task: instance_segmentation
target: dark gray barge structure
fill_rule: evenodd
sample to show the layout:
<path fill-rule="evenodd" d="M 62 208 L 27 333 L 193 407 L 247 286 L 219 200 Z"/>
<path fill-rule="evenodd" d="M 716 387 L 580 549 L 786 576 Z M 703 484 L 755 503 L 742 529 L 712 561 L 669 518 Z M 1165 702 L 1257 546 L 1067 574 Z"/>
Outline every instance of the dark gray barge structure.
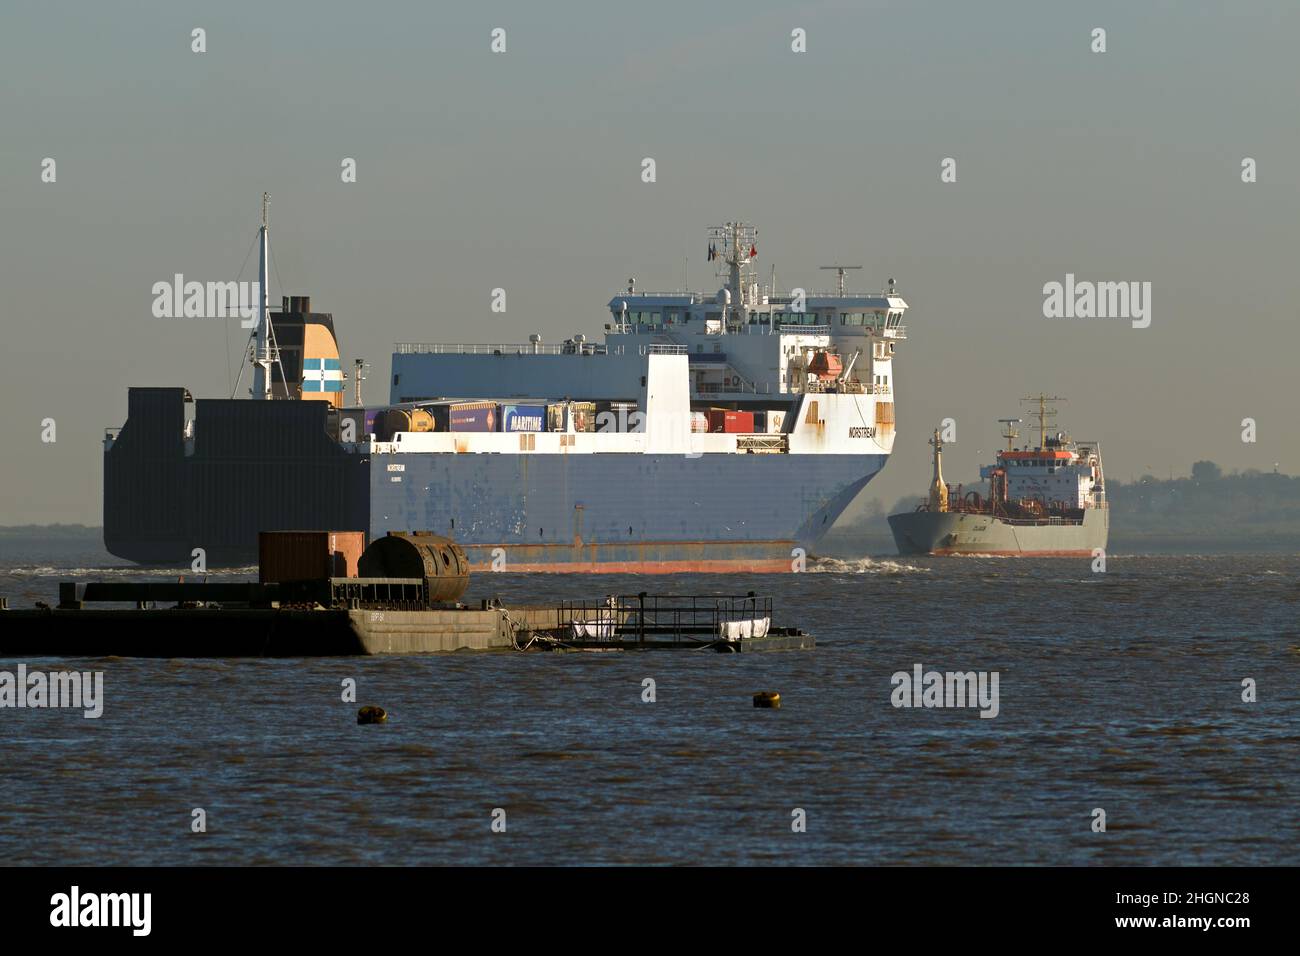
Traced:
<path fill-rule="evenodd" d="M 756 597 L 663 597 L 641 594 L 544 606 L 507 607 L 494 600 L 482 600 L 477 607 L 429 601 L 426 581 L 419 579 L 336 578 L 284 585 L 250 583 L 61 583 L 58 606 L 0 610 L 0 655 L 7 657 L 109 657 L 206 658 L 413 655 L 457 651 L 542 651 L 711 650 L 722 653 L 812 649 L 814 638 L 794 628 L 772 628 L 770 599 Z M 89 607 L 89 605 L 131 603 L 136 607 Z"/>
<path fill-rule="evenodd" d="M 480 601 L 477 608 L 460 602 L 469 584 L 469 561 L 456 541 L 426 532 L 390 533 L 371 542 L 356 559 L 360 535 L 351 533 L 261 532 L 259 550 L 262 556 L 258 582 L 62 582 L 57 606 L 11 611 L 0 598 L 0 655 L 181 658 L 294 657 L 366 655 L 411 655 L 466 650 L 536 650 L 585 651 L 701 649 L 729 652 L 812 648 L 814 639 L 793 628 L 772 629 L 772 600 L 755 595 L 666 597 L 637 594 L 544 606 L 505 607 L 498 599 Z M 355 576 L 323 576 L 327 567 L 350 567 L 355 560 Z"/>

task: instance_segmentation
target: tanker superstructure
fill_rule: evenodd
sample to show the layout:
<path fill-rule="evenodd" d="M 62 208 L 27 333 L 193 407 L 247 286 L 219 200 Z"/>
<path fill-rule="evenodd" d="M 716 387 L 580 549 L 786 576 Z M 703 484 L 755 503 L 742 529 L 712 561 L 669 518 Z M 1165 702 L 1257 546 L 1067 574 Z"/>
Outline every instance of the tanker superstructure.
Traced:
<path fill-rule="evenodd" d="M 1038 446 L 1013 447 L 1018 419 L 1003 419 L 1008 447 L 998 453 L 995 465 L 981 466 L 980 477 L 988 481 L 988 494 L 945 483 L 942 473 L 942 441 L 937 428 L 933 435 L 933 473 L 928 497 L 914 511 L 892 515 L 888 520 L 900 554 L 1089 557 L 1107 545 L 1109 521 L 1100 448 L 1097 442 L 1076 442 L 1063 432 L 1048 433 L 1047 420 L 1054 412 L 1047 409 L 1047 402 L 1061 400 L 1041 395 L 1026 400 L 1039 404 Z"/>
<path fill-rule="evenodd" d="M 535 335 L 520 345 L 398 344 L 392 357 L 389 404 L 381 408 L 345 407 L 342 373 L 333 373 L 327 402 L 276 399 L 191 401 L 184 389 L 131 389 L 131 414 L 120 434 L 106 439 L 105 538 L 112 553 L 143 562 L 189 561 L 194 548 L 203 548 L 210 564 L 253 563 L 258 532 L 279 529 L 364 530 L 372 541 L 390 531 L 429 531 L 455 537 L 477 568 L 517 571 L 787 571 L 796 568 L 886 461 L 894 442 L 894 355 L 907 305 L 892 286 L 878 294 L 847 294 L 842 286 L 825 294 L 760 286 L 755 276 L 758 231 L 739 222 L 709 230 L 708 258 L 721 264 L 727 282 L 716 294 L 639 292 L 632 281 L 610 303 L 603 343 L 588 342 L 582 334 L 552 345 Z M 160 502 L 132 480 L 149 467 L 173 486 Z M 260 335 L 250 357 L 265 364 L 269 351 Z"/>

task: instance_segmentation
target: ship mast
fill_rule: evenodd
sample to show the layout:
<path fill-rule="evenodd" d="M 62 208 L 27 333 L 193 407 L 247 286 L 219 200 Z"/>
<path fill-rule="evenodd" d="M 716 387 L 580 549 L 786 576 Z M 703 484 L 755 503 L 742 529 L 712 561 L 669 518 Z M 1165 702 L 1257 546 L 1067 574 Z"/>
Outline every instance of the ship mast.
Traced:
<path fill-rule="evenodd" d="M 1058 410 L 1046 408 L 1046 403 L 1050 401 L 1065 401 L 1063 397 L 1049 396 L 1041 393 L 1037 396 L 1028 396 L 1020 400 L 1024 402 L 1036 402 L 1039 407 L 1038 411 L 1040 438 L 1038 449 L 1046 449 L 1046 437 L 1047 419 L 1056 415 Z"/>
<path fill-rule="evenodd" d="M 254 348 L 250 351 L 250 363 L 254 365 L 253 398 L 269 401 L 273 396 L 271 369 L 273 364 L 278 361 L 278 350 L 274 345 L 274 336 L 270 319 L 268 271 L 269 235 L 269 193 L 264 192 L 262 199 L 262 220 L 259 232 L 259 285 L 261 300 Z"/>
<path fill-rule="evenodd" d="M 727 333 L 729 324 L 741 325 L 746 324 L 748 308 L 758 304 L 749 300 L 745 283 L 745 271 L 753 268 L 750 264 L 756 257 L 757 228 L 740 222 L 730 222 L 722 225 L 709 228 L 710 256 L 723 259 L 727 266 L 729 299 L 724 305 L 725 311 L 722 332 Z"/>
<path fill-rule="evenodd" d="M 363 359 L 357 357 L 354 361 L 355 406 L 359 407 L 363 407 L 361 382 L 365 380 L 364 370 L 370 367 Z"/>
<path fill-rule="evenodd" d="M 929 510 L 939 512 L 948 512 L 948 494 L 947 487 L 943 480 L 941 465 L 941 452 L 943 444 L 938 430 L 936 427 L 929 442 L 934 447 L 933 458 L 933 476 L 929 496 Z"/>

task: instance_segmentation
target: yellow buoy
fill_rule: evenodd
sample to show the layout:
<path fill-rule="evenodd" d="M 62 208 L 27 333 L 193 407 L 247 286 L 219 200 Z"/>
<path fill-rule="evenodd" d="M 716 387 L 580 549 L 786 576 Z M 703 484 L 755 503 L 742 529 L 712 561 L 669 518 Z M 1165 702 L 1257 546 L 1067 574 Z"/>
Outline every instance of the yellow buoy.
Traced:
<path fill-rule="evenodd" d="M 776 709 L 781 707 L 781 695 L 777 692 L 764 691 L 753 694 L 753 705 L 757 708 L 769 708 Z"/>
<path fill-rule="evenodd" d="M 364 706 L 358 711 L 357 718 L 357 724 L 375 724 L 387 722 L 388 717 L 386 712 L 382 707 L 374 706 Z"/>

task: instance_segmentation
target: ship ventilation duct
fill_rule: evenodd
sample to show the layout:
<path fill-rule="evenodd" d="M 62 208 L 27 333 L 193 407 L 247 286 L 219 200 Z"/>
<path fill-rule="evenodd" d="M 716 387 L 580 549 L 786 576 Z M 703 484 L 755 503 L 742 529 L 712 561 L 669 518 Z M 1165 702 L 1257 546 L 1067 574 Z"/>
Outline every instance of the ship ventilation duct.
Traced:
<path fill-rule="evenodd" d="M 311 301 L 310 296 L 282 296 L 282 301 L 281 312 L 287 314 L 296 314 L 309 315 L 311 312 Z"/>

